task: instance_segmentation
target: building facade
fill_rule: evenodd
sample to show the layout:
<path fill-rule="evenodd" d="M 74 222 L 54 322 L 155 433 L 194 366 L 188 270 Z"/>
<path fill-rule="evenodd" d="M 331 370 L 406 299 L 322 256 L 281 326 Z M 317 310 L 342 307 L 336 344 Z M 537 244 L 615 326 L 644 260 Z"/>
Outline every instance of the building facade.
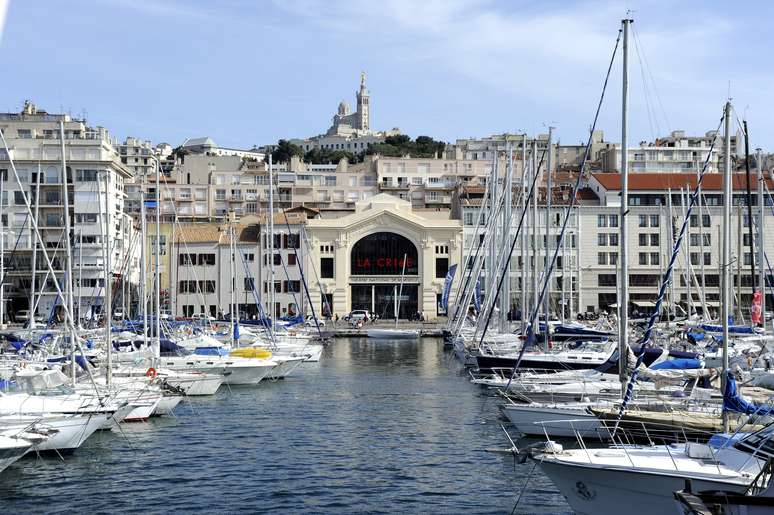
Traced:
<path fill-rule="evenodd" d="M 445 277 L 449 267 L 462 261 L 462 234 L 460 222 L 449 218 L 448 212 L 444 212 L 412 209 L 410 202 L 385 194 L 379 194 L 367 200 L 358 202 L 354 212 L 333 218 L 322 217 L 308 221 L 306 227 L 309 244 L 306 254 L 305 270 L 317 270 L 317 278 L 308 280 L 313 304 L 329 314 L 341 316 L 355 309 L 367 309 L 385 319 L 393 318 L 399 300 L 400 319 L 421 311 L 430 320 L 435 319 L 440 312 L 439 303 Z"/>
<path fill-rule="evenodd" d="M 131 177 L 131 171 L 121 162 L 116 142 L 103 127 L 89 127 L 85 122 L 63 114 L 49 114 L 27 101 L 22 113 L 0 113 L 0 126 L 9 148 L 0 148 L 0 177 L 3 181 L 2 211 L 7 275 L 3 285 L 9 313 L 27 309 L 47 319 L 63 302 L 58 295 L 55 281 L 63 286 L 69 258 L 73 271 L 74 307 L 76 314 L 84 319 L 100 312 L 104 304 L 104 283 L 106 255 L 105 235 L 109 235 L 115 306 L 124 305 L 137 286 L 139 263 L 139 237 L 125 208 L 125 185 Z M 42 242 L 35 237 L 31 219 L 36 219 Z M 53 264 L 54 276 L 49 273 L 46 254 Z M 20 184 L 14 175 L 10 159 L 13 159 Z M 63 146 L 67 181 L 62 168 Z M 69 234 L 64 230 L 68 220 L 70 229 Z M 72 253 L 67 253 L 68 239 Z M 25 200 L 32 206 L 29 212 Z"/>

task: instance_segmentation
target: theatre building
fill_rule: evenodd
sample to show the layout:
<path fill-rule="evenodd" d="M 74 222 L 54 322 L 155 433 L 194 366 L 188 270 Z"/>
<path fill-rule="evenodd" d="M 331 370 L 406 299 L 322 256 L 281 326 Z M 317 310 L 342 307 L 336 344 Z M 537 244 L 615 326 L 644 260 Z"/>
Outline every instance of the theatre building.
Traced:
<path fill-rule="evenodd" d="M 422 312 L 427 319 L 433 319 L 443 312 L 439 304 L 446 274 L 450 266 L 462 261 L 462 229 L 460 221 L 449 218 L 449 211 L 412 209 L 411 203 L 391 195 L 380 194 L 357 203 L 354 212 L 330 213 L 325 217 L 307 221 L 306 229 L 309 240 L 305 269 L 311 297 L 318 314 L 326 312 L 330 305 L 331 314 L 337 314 L 341 317 L 353 310 L 366 310 L 377 313 L 381 318 L 394 318 L 396 298 L 400 299 L 399 316 L 404 319 L 417 312 Z M 460 277 L 457 273 L 454 285 Z"/>

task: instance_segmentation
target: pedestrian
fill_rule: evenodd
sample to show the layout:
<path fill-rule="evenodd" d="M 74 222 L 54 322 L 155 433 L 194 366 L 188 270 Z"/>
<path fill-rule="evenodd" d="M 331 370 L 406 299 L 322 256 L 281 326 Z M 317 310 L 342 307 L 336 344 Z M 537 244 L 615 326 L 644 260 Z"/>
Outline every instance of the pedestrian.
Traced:
<path fill-rule="evenodd" d="M 335 315 L 334 313 L 334 327 L 336 327 L 339 319 L 337 312 Z"/>

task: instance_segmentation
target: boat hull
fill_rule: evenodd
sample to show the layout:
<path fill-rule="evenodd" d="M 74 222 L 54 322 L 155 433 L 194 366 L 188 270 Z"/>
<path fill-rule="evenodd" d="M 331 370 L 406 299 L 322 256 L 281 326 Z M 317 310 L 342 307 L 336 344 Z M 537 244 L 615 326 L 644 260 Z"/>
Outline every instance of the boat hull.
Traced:
<path fill-rule="evenodd" d="M 675 513 L 674 492 L 683 489 L 686 475 L 671 475 L 640 472 L 636 473 L 618 468 L 604 468 L 558 463 L 552 459 L 542 460 L 538 456 L 537 461 L 543 471 L 565 497 L 568 503 L 576 513 L 586 515 L 619 515 L 624 512 L 628 515 L 650 515 L 656 513 Z M 738 492 L 744 491 L 747 485 L 737 483 L 691 478 L 693 486 L 696 490 L 707 490 L 720 489 Z"/>
<path fill-rule="evenodd" d="M 525 405 L 521 406 L 503 406 L 501 410 L 513 425 L 516 430 L 525 435 L 547 435 L 551 437 L 562 437 L 573 438 L 579 434 L 584 437 L 609 437 L 609 433 L 601 422 L 593 414 L 589 414 L 585 408 L 570 409 L 554 407 Z M 565 422 L 572 419 L 572 423 Z"/>
<path fill-rule="evenodd" d="M 214 395 L 223 382 L 224 378 L 222 375 L 207 374 L 197 375 L 191 375 L 176 377 L 170 376 L 165 378 L 166 383 L 173 387 L 180 389 L 188 396 L 201 396 Z"/>
<path fill-rule="evenodd" d="M 530 357 L 526 352 L 519 365 L 519 369 L 550 370 L 582 370 L 598 368 L 605 360 L 600 361 L 590 360 L 586 362 L 578 361 L 567 361 L 535 359 Z M 509 358 L 494 356 L 479 355 L 475 357 L 478 368 L 481 373 L 491 373 L 493 369 L 513 369 L 519 361 L 515 358 Z"/>
<path fill-rule="evenodd" d="M 157 405 L 153 412 L 153 416 L 161 416 L 170 414 L 174 409 L 182 400 L 183 397 L 180 395 L 164 395 L 160 400 Z"/>
<path fill-rule="evenodd" d="M 21 458 L 33 446 L 30 442 L 20 439 L 14 439 L 6 437 L 0 437 L 2 446 L 0 448 L 0 472 L 1 472 Z"/>
<path fill-rule="evenodd" d="M 369 338 L 380 339 L 417 339 L 420 335 L 418 330 L 383 329 L 367 329 L 367 335 Z"/>

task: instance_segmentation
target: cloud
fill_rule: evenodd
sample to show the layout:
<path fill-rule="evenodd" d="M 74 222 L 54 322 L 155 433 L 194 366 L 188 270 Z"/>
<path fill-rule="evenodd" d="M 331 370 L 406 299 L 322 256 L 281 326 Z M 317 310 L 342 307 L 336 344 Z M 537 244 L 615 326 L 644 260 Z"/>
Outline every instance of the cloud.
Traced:
<path fill-rule="evenodd" d="M 370 3 L 357 0 L 330 1 L 324 0 L 276 0 L 275 6 L 310 24 L 322 32 L 364 46 L 382 60 L 399 58 L 416 64 L 413 73 L 424 65 L 426 74 L 439 67 L 465 81 L 481 86 L 483 95 L 492 90 L 510 101 L 550 109 L 546 116 L 558 118 L 560 123 L 593 111 L 619 28 L 619 20 L 627 15 L 625 2 L 497 2 L 489 0 L 432 0 L 421 2 L 410 0 L 383 0 L 376 9 Z M 714 98 L 719 106 L 725 98 L 718 93 L 718 77 L 711 75 L 726 54 L 728 37 L 738 27 L 722 16 L 690 9 L 678 12 L 666 1 L 642 1 L 635 23 L 639 55 L 635 54 L 634 38 L 630 40 L 630 80 L 633 109 L 640 109 L 639 119 L 646 120 L 646 111 L 677 111 L 661 118 L 680 120 L 687 117 L 685 111 L 704 112 Z M 618 98 L 620 54 L 611 83 L 610 98 Z M 645 97 L 643 88 L 646 81 L 650 83 L 649 97 Z M 587 126 L 588 120 L 574 124 L 576 129 Z M 707 121 L 715 119 L 714 108 Z"/>

